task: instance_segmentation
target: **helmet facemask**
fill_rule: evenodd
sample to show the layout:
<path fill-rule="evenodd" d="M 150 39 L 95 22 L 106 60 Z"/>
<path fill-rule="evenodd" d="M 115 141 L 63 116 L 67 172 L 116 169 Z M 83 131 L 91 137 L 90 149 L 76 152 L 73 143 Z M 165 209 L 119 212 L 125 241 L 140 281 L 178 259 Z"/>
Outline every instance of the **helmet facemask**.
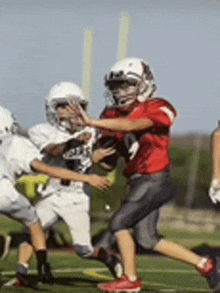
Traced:
<path fill-rule="evenodd" d="M 84 111 L 87 111 L 88 102 L 87 101 L 82 99 L 78 96 L 69 95 L 66 97 L 60 98 L 56 98 L 52 99 L 49 106 L 47 102 L 46 105 L 46 110 L 47 120 L 48 120 L 50 124 L 54 125 L 59 129 L 63 131 L 74 132 L 79 131 L 83 128 L 81 126 L 73 125 L 75 126 L 69 124 L 69 118 L 66 118 L 66 108 L 69 104 L 70 101 L 77 102 L 78 102 Z M 48 108 L 50 109 L 48 112 Z"/>
<path fill-rule="evenodd" d="M 149 67 L 143 60 L 136 58 L 126 58 L 116 63 L 114 66 L 113 66 L 109 75 L 105 77 L 105 86 L 107 89 L 107 98 L 111 100 L 111 104 L 114 106 L 123 107 L 128 107 L 132 105 L 136 101 L 141 102 L 145 102 L 148 98 L 152 98 L 155 94 L 156 90 L 156 85 L 154 80 L 153 75 Z"/>
<path fill-rule="evenodd" d="M 85 111 L 87 110 L 88 101 L 82 90 L 79 86 L 72 82 L 64 81 L 65 82 L 60 82 L 54 85 L 50 90 L 46 98 L 45 104 L 47 121 L 52 125 L 62 131 L 73 132 L 72 122 L 70 126 L 69 119 L 67 113 L 65 118 L 65 110 L 66 106 L 68 106 L 70 101 L 78 102 Z M 58 114 L 57 109 L 61 109 Z"/>
<path fill-rule="evenodd" d="M 108 79 L 106 75 L 105 80 L 105 85 L 107 89 L 107 96 L 112 102 L 114 106 L 125 108 L 128 107 L 136 101 L 138 93 L 138 81 L 135 79 L 131 78 L 127 78 L 121 75 L 118 78 L 112 75 L 111 75 L 109 79 Z"/>

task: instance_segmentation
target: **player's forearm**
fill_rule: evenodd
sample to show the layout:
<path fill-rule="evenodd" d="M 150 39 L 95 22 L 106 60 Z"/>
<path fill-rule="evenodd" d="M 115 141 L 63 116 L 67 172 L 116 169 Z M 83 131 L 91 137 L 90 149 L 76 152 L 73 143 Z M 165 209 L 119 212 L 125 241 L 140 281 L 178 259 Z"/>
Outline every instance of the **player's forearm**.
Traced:
<path fill-rule="evenodd" d="M 212 163 L 213 167 L 212 168 L 213 174 L 212 178 L 215 179 L 220 179 L 220 131 L 217 131 L 214 135 L 213 139 L 212 154 Z"/>
<path fill-rule="evenodd" d="M 84 142 L 73 138 L 63 143 L 57 144 L 50 144 L 44 148 L 43 152 L 53 156 L 58 156 L 63 154 L 67 151 L 72 148 L 74 148 L 82 144 Z"/>
<path fill-rule="evenodd" d="M 144 130 L 145 129 L 153 126 L 153 122 L 149 119 L 135 119 L 123 118 L 120 118 L 116 119 L 89 119 L 89 125 L 93 127 L 101 128 L 110 130 L 114 131 L 118 131 L 127 132 Z"/>
<path fill-rule="evenodd" d="M 64 144 L 50 144 L 46 146 L 43 151 L 44 153 L 54 156 L 62 155 L 66 150 L 66 145 Z"/>
<path fill-rule="evenodd" d="M 78 173 L 67 170 L 68 169 L 52 167 L 40 161 L 36 160 L 34 160 L 33 162 L 32 160 L 31 166 L 34 171 L 40 173 L 42 173 L 49 176 L 50 177 L 63 179 L 65 180 L 78 181 L 86 183 L 88 182 L 88 176 L 83 174 Z"/>

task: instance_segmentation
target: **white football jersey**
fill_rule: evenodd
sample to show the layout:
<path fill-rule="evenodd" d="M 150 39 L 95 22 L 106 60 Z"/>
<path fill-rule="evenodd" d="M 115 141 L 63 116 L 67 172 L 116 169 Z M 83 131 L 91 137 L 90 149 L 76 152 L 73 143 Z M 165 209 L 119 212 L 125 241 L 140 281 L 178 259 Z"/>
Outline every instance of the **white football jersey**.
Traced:
<path fill-rule="evenodd" d="M 50 144 L 54 144 L 63 143 L 75 138 L 75 139 L 82 134 L 90 134 L 91 137 L 87 143 L 80 144 L 71 148 L 65 153 L 60 157 L 55 157 L 50 160 L 50 164 L 59 167 L 64 167 L 75 172 L 82 173 L 87 173 L 89 169 L 92 165 L 91 157 L 92 153 L 92 147 L 96 140 L 96 130 L 90 127 L 86 127 L 80 131 L 73 134 L 67 133 L 69 132 L 64 132 L 51 125 L 48 123 L 43 123 L 35 126 L 29 129 L 29 135 L 32 142 L 42 151 L 46 146 Z M 64 189 L 69 189 L 70 186 L 77 185 L 73 182 L 65 182 L 61 180 L 57 179 L 51 179 L 49 186 L 59 190 Z M 76 184 L 82 186 L 82 183 L 78 183 Z"/>
<path fill-rule="evenodd" d="M 41 160 L 42 156 L 37 148 L 27 139 L 23 137 L 15 135 L 9 135 L 11 136 L 4 137 L 0 139 L 0 178 L 7 178 L 11 180 L 14 185 L 16 180 L 23 175 L 32 172 L 30 163 L 35 159 Z"/>

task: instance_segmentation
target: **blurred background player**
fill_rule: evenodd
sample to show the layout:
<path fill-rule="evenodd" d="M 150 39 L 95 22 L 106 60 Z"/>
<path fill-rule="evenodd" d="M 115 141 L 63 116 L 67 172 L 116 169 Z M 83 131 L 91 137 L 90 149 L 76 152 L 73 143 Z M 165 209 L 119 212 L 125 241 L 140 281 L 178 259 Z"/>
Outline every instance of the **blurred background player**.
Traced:
<path fill-rule="evenodd" d="M 112 140 L 113 137 L 118 139 L 117 151 L 122 153 L 126 160 L 126 167 L 123 173 L 128 180 L 130 191 L 120 208 L 112 218 L 109 231 L 115 236 L 122 258 L 125 274 L 120 280 L 110 283 L 98 284 L 101 291 L 140 291 L 142 286 L 141 282 L 137 277 L 134 241 L 129 230 L 143 224 L 142 229 L 139 235 L 142 239 L 142 245 L 175 259 L 192 265 L 199 270 L 202 275 L 206 277 L 210 287 L 218 293 L 220 289 L 220 278 L 215 261 L 207 257 L 201 257 L 179 245 L 164 239 L 157 233 L 157 225 L 159 209 L 176 195 L 170 168 L 169 149 L 170 129 L 177 114 L 175 109 L 168 101 L 156 97 L 156 86 L 152 72 L 146 62 L 137 58 L 125 58 L 114 65 L 105 80 L 105 84 L 112 101 L 112 106 L 106 107 L 102 114 L 102 119 L 89 119 L 84 111 L 76 104 L 70 104 L 70 110 L 75 116 L 78 111 L 78 125 L 90 126 L 100 128 L 102 134 Z"/>
<path fill-rule="evenodd" d="M 209 190 L 209 194 L 210 198 L 214 204 L 219 204 L 220 200 L 220 121 L 217 123 L 219 124 L 218 126 L 213 132 L 211 136 L 211 142 L 212 162 L 212 179 Z"/>
<path fill-rule="evenodd" d="M 9 250 L 11 242 L 11 237 L 12 236 L 3 234 L 1 235 L 0 236 L 0 260 L 4 260 L 7 257 Z"/>
<path fill-rule="evenodd" d="M 14 186 L 17 179 L 23 175 L 34 171 L 58 178 L 62 178 L 65 180 L 75 180 L 89 183 L 93 186 L 103 189 L 108 188 L 108 184 L 107 180 L 95 175 L 91 176 L 82 175 L 63 169 L 53 168 L 40 161 L 42 156 L 37 148 L 27 139 L 16 134 L 17 130 L 17 123 L 11 112 L 7 109 L 0 106 L 0 190 L 1 194 L 0 199 L 0 213 L 1 213 L 19 221 L 29 227 L 32 244 L 35 250 L 38 264 L 38 273 L 40 281 L 44 282 L 47 277 L 47 271 L 50 269 L 47 260 L 46 245 L 45 236 L 43 232 L 35 209 L 26 198 L 17 191 Z M 30 285 L 27 280 L 22 278 L 19 280 L 28 286 Z M 22 271 L 18 273 L 22 276 Z M 15 284 L 19 286 L 19 282 Z"/>
<path fill-rule="evenodd" d="M 44 155 L 44 161 L 54 166 L 64 167 L 80 174 L 88 174 L 92 165 L 92 152 L 93 146 L 96 141 L 96 129 L 89 127 L 80 127 L 75 125 L 71 125 L 66 117 L 68 104 L 70 100 L 78 101 L 82 108 L 86 111 L 88 102 L 80 88 L 75 84 L 71 82 L 60 82 L 52 87 L 46 99 L 46 111 L 47 123 L 39 124 L 29 129 L 29 136 L 31 140 Z M 74 182 L 56 179 L 51 179 L 45 190 L 41 192 L 42 199 L 37 203 L 35 207 L 44 229 L 51 227 L 60 218 L 67 224 L 72 238 L 74 249 L 77 255 L 84 259 L 93 259 L 101 261 L 109 268 L 114 277 L 120 277 L 122 273 L 122 267 L 120 262 L 116 256 L 107 252 L 103 249 L 94 249 L 91 243 L 90 224 L 90 201 L 91 191 L 81 182 Z M 27 268 L 30 263 L 33 252 L 33 247 L 29 244 L 25 242 L 20 245 L 19 252 L 19 265 L 17 270 L 19 278 L 19 271 L 22 270 L 27 275 Z M 93 155 L 93 161 L 95 162 L 107 155 L 110 155 L 115 150 L 107 149 L 99 151 L 95 151 Z"/>

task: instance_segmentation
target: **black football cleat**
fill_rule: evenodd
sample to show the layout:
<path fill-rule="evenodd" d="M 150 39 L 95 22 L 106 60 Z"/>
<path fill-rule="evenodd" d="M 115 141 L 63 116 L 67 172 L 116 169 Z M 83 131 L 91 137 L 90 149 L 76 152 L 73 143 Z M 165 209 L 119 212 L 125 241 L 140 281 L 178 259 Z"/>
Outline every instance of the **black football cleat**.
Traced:
<path fill-rule="evenodd" d="M 104 263 L 107 268 L 108 268 L 115 279 L 120 279 L 123 275 L 123 267 L 121 262 L 119 258 L 114 254 L 105 250 L 104 248 L 100 248 L 99 254 L 97 259 Z"/>
<path fill-rule="evenodd" d="M 30 288 L 32 287 L 28 279 L 28 275 L 27 274 L 23 274 L 19 272 L 17 272 L 16 275 L 16 281 L 14 285 L 16 287 L 20 288 L 24 287 L 28 287 Z"/>

